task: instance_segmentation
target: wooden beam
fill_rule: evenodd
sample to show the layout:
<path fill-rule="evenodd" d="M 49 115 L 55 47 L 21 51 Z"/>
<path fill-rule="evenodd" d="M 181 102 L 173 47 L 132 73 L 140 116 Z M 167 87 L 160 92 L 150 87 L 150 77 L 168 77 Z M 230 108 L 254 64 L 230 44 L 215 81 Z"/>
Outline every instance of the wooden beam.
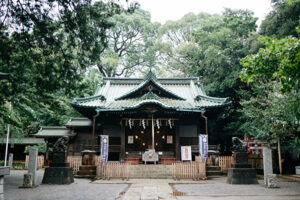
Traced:
<path fill-rule="evenodd" d="M 95 128 L 96 124 L 94 123 L 96 123 L 96 119 L 99 115 L 99 111 L 97 111 L 97 114 L 93 116 L 93 123 L 92 138 L 92 150 L 96 151 L 95 150 Z"/>
<path fill-rule="evenodd" d="M 278 152 L 279 164 L 280 174 L 282 174 L 282 164 L 281 151 L 280 138 L 278 138 Z"/>
<path fill-rule="evenodd" d="M 120 159 L 121 161 L 125 160 L 125 127 L 122 123 L 121 130 L 121 146 Z"/>
<path fill-rule="evenodd" d="M 174 126 L 175 130 L 175 144 L 176 160 L 179 161 L 180 159 L 180 147 L 179 138 L 180 140 L 179 133 L 179 126 L 178 124 Z"/>

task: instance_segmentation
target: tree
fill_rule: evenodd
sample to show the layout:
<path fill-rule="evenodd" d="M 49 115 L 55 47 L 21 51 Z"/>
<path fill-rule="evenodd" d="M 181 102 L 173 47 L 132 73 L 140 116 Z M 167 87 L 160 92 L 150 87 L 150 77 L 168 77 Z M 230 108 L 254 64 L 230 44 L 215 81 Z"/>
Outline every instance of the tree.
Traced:
<path fill-rule="evenodd" d="M 300 72 L 300 43 L 299 39 L 291 36 L 282 39 L 278 39 L 269 37 L 260 37 L 260 42 L 266 47 L 260 49 L 257 54 L 250 55 L 240 61 L 243 66 L 243 68 L 241 76 L 242 80 L 249 82 L 253 82 L 256 77 L 260 77 L 264 78 L 268 80 L 276 79 L 280 81 L 281 85 L 281 93 L 288 93 L 294 90 L 299 90 Z M 299 34 L 300 33 L 300 29 L 298 29 Z"/>
<path fill-rule="evenodd" d="M 156 64 L 154 44 L 157 36 L 157 32 L 159 25 L 158 23 L 151 23 L 151 18 L 149 13 L 140 9 L 136 9 L 132 14 L 122 13 L 114 16 L 111 21 L 116 25 L 108 31 L 107 45 L 101 51 L 102 53 L 98 55 L 97 61 L 95 63 L 102 75 L 111 77 L 124 75 L 128 76 L 135 72 L 139 68 L 143 66 L 153 67 Z"/>
<path fill-rule="evenodd" d="M 298 35 L 295 28 L 300 25 L 300 17 L 299 19 L 300 13 L 300 1 L 283 1 L 279 0 L 281 1 L 276 1 L 274 5 L 273 6 L 273 10 L 266 16 L 265 20 L 262 21 L 259 32 L 261 35 L 268 36 L 275 36 L 278 38 L 283 38 L 287 36 L 291 35 L 295 37 L 298 37 Z"/>
<path fill-rule="evenodd" d="M 101 1 L 91 5 L 91 1 L 82 1 L 78 0 L 70 1 L 61 0 L 53 1 L 43 1 L 39 0 L 31 1 L 15 1 L 7 0 L 0 3 L 0 47 L 0 71 L 9 73 L 9 80 L 1 81 L 0 90 L 0 113 L 1 133 L 4 133 L 6 123 L 12 124 L 15 129 L 11 132 L 21 135 L 34 132 L 39 125 L 47 125 L 59 121 L 58 125 L 62 123 L 55 114 L 61 114 L 68 102 L 76 92 L 78 85 L 82 79 L 82 75 L 94 60 L 93 56 L 101 47 L 106 46 L 107 30 L 115 25 L 109 19 L 115 14 L 125 11 L 117 4 L 112 2 L 104 3 Z M 7 102 L 11 102 L 13 106 L 13 113 L 8 113 Z"/>

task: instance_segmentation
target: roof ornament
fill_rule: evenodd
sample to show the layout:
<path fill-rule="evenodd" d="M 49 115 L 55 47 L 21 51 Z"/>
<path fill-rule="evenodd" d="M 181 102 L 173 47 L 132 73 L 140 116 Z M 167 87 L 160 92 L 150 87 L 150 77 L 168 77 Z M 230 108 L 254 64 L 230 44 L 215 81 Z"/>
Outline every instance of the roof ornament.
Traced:
<path fill-rule="evenodd" d="M 158 119 L 156 121 L 157 128 L 160 129 L 160 123 Z"/>
<path fill-rule="evenodd" d="M 130 118 L 128 121 L 129 128 L 132 129 L 132 122 Z"/>
<path fill-rule="evenodd" d="M 152 68 L 151 66 L 149 72 L 145 75 L 144 80 L 151 80 L 149 79 L 153 80 L 157 80 L 157 79 L 156 75 L 152 72 Z"/>
<path fill-rule="evenodd" d="M 171 130 L 172 128 L 172 123 L 170 118 L 168 121 L 168 123 L 170 127 Z"/>
<path fill-rule="evenodd" d="M 160 100 L 160 97 L 150 90 L 150 91 L 143 95 L 141 98 L 143 100 L 149 99 Z"/>
<path fill-rule="evenodd" d="M 144 129 L 146 129 L 145 122 L 144 118 L 142 121 L 142 125 Z"/>

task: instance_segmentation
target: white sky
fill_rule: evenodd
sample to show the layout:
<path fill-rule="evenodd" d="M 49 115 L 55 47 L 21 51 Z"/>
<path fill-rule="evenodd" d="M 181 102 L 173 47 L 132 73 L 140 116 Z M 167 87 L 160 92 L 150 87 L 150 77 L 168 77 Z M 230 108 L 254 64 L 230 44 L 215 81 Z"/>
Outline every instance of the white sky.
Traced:
<path fill-rule="evenodd" d="M 204 12 L 212 14 L 221 14 L 224 8 L 241 9 L 246 9 L 250 10 L 254 12 L 254 16 L 259 18 L 258 24 L 260 24 L 267 14 L 271 9 L 271 0 L 135 0 L 141 4 L 141 8 L 150 12 L 151 14 L 152 21 L 157 21 L 163 24 L 164 23 L 169 20 L 178 20 L 186 14 L 190 12 L 197 14 L 201 12 Z"/>

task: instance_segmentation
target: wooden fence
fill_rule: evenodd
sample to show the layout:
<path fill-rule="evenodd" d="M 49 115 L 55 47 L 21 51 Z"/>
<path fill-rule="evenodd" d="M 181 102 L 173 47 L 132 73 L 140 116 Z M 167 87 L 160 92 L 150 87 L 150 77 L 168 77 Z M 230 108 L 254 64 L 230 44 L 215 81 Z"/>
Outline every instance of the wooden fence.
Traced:
<path fill-rule="evenodd" d="M 192 180 L 206 179 L 206 164 L 201 162 L 177 162 L 172 164 L 173 168 L 172 171 L 172 175 L 173 179 L 177 180 L 184 179 L 194 179 Z"/>
<path fill-rule="evenodd" d="M 44 157 L 45 156 L 41 155 L 39 157 L 38 155 L 37 162 L 37 169 L 39 169 L 43 168 L 44 164 Z M 26 155 L 25 162 L 25 169 L 28 169 L 29 157 L 29 155 Z"/>
<path fill-rule="evenodd" d="M 219 167 L 221 167 L 221 171 L 223 172 L 227 172 L 230 167 L 231 169 L 231 165 L 233 162 L 233 156 L 219 156 Z"/>
<path fill-rule="evenodd" d="M 78 170 L 79 172 L 79 168 L 82 164 L 82 156 L 67 156 L 67 161 L 72 169 L 73 169 L 73 171 L 75 174 Z M 96 155 L 94 159 L 95 161 L 95 165 L 96 165 L 101 162 L 101 156 Z"/>
<path fill-rule="evenodd" d="M 116 178 L 127 179 L 128 181 L 129 175 L 129 165 L 125 163 L 115 162 L 109 162 L 105 163 L 98 163 L 97 166 L 97 178 L 107 179 L 108 180 L 112 178 Z"/>
<path fill-rule="evenodd" d="M 72 169 L 73 169 L 73 172 L 75 172 L 79 171 L 79 167 L 81 166 L 82 162 L 82 156 L 67 156 L 67 161 Z"/>

